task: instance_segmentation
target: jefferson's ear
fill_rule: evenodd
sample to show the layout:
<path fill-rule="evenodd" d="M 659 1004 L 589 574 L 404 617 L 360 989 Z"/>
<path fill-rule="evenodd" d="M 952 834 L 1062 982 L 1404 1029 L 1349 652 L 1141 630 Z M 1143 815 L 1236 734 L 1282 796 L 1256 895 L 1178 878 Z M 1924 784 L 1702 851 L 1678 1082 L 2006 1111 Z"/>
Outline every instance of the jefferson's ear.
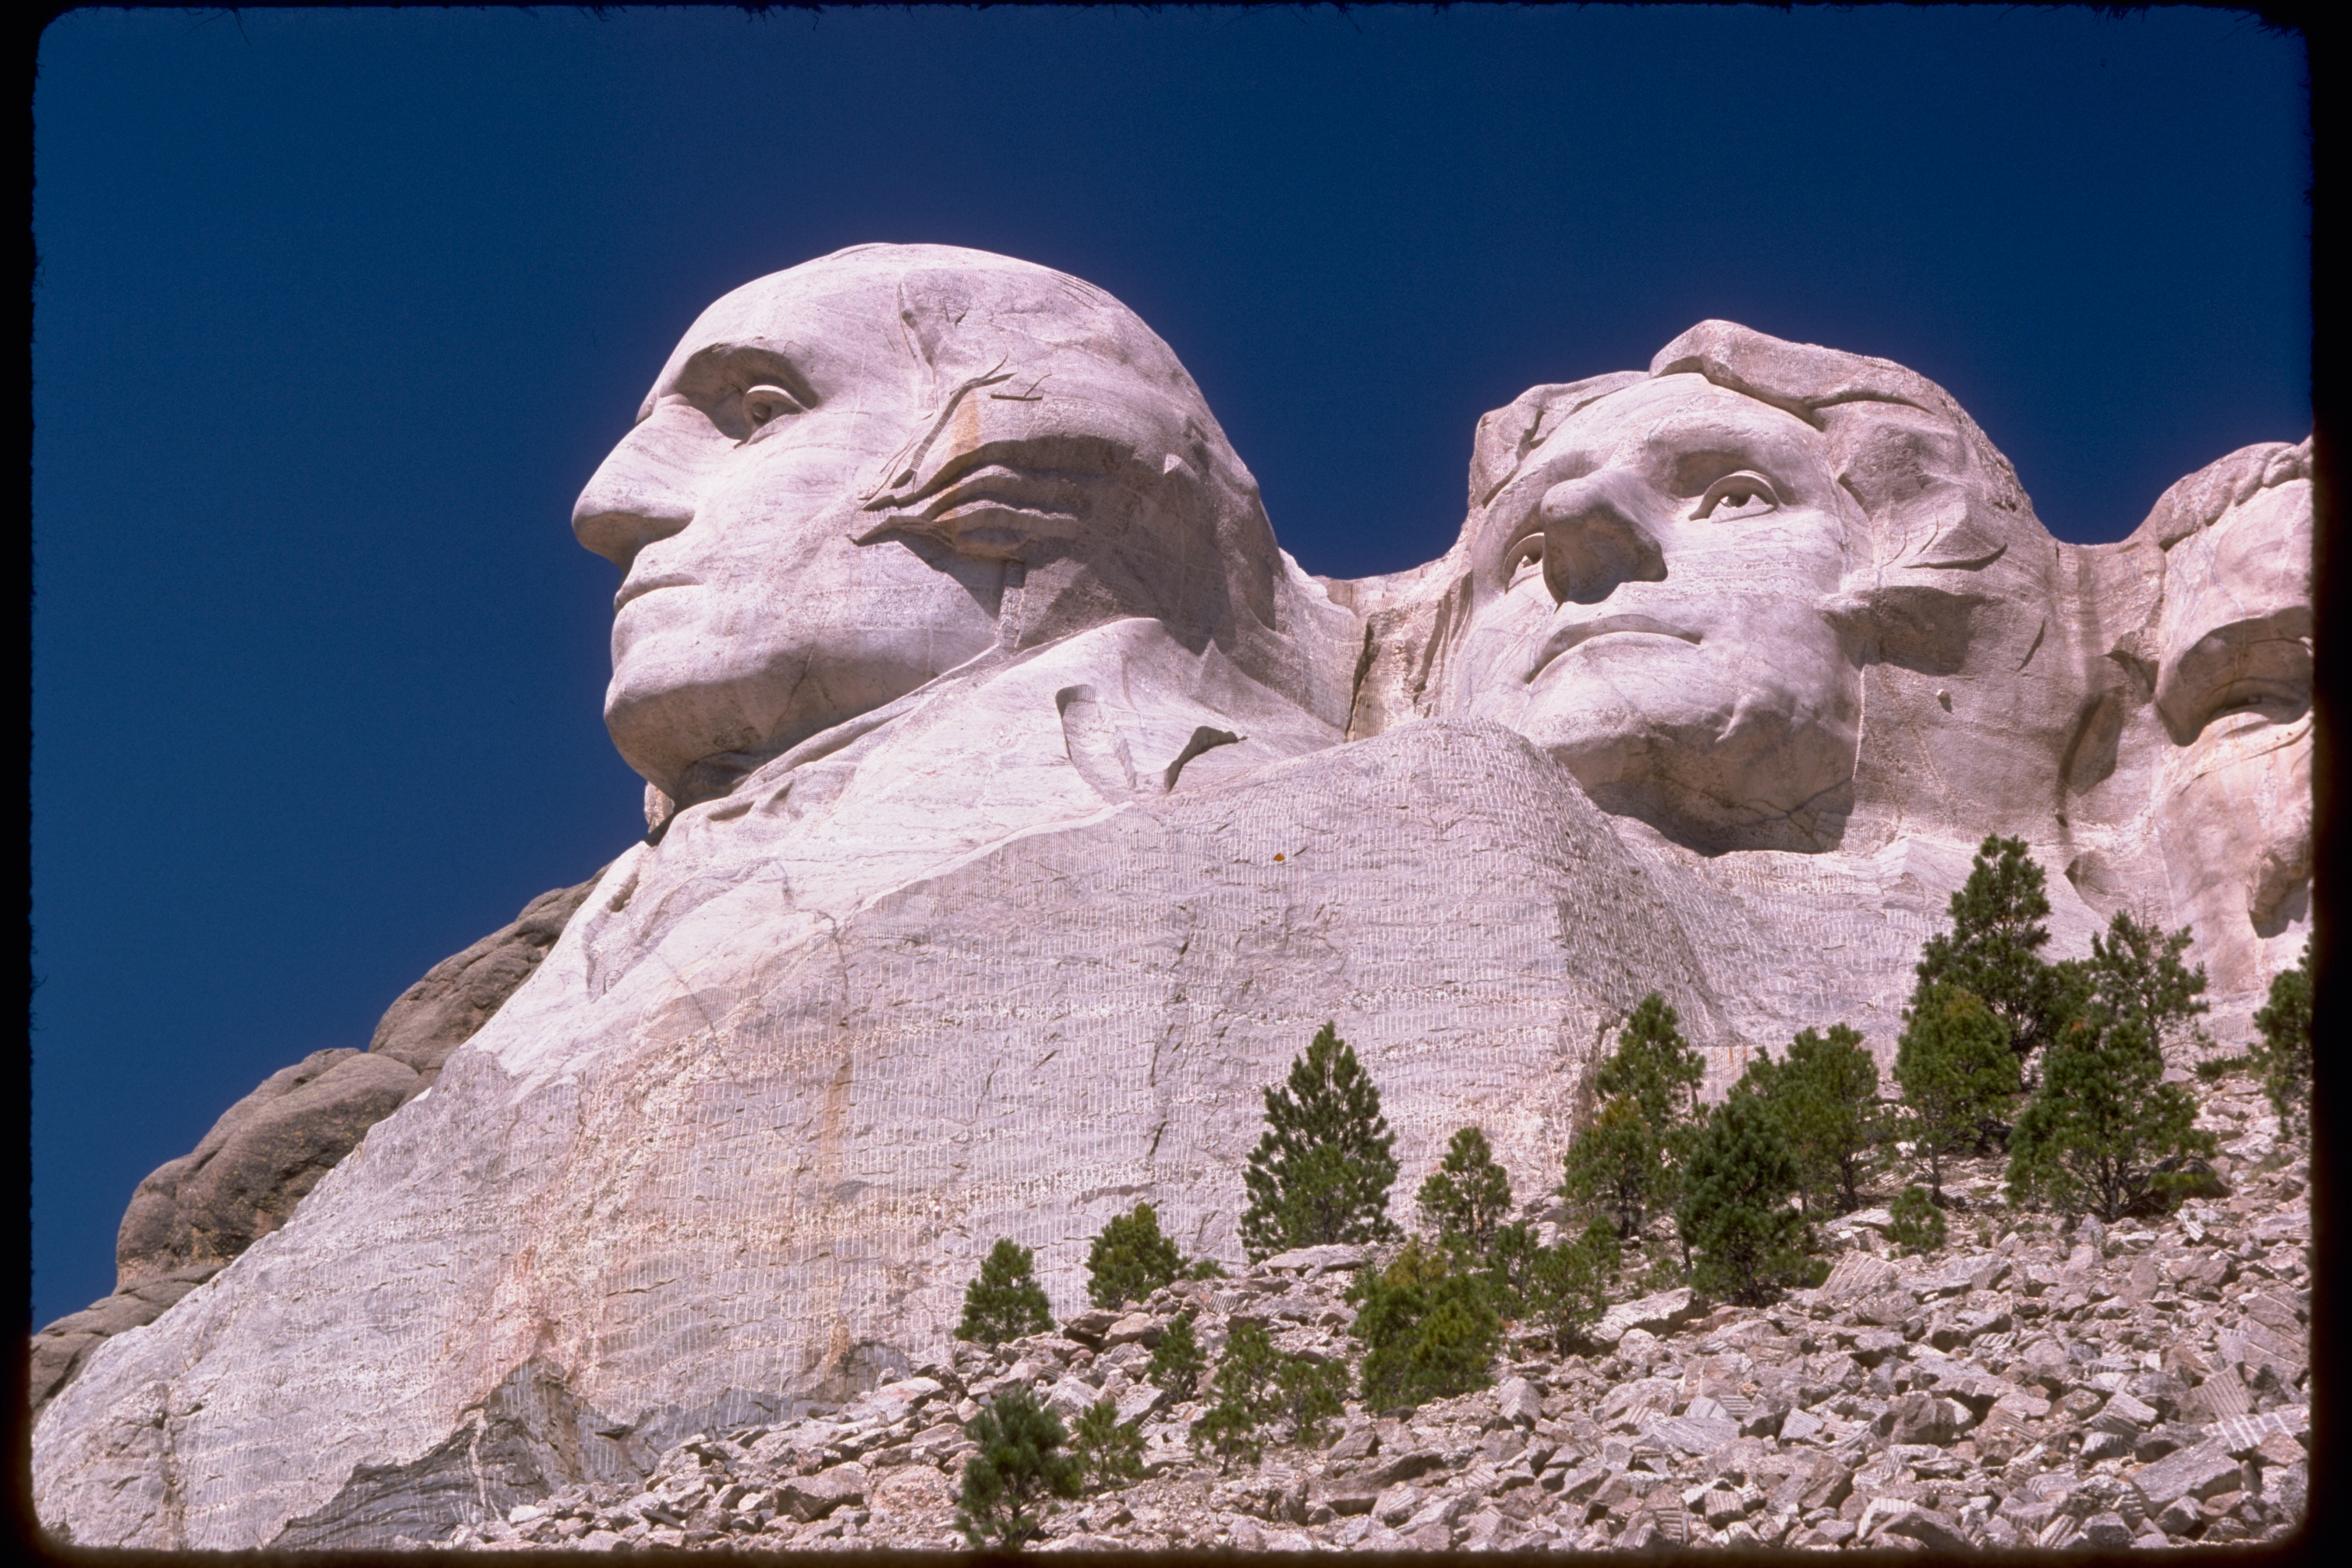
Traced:
<path fill-rule="evenodd" d="M 1958 672 L 1967 659 L 1973 614 L 1988 596 L 1917 583 L 1894 583 L 1871 585 L 1841 593 L 1824 609 L 1828 616 L 1853 643 L 1862 662 L 1884 662 L 1927 675 L 1948 675 Z"/>

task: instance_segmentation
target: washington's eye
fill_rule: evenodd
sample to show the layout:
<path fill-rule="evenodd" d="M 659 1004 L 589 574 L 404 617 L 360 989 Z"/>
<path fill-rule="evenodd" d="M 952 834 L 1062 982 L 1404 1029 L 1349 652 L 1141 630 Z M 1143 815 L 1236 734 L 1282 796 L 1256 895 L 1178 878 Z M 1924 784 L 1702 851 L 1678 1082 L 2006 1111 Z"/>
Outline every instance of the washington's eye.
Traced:
<path fill-rule="evenodd" d="M 1705 492 L 1692 515 L 1693 521 L 1708 520 L 1722 521 L 1763 515 L 1779 509 L 1779 500 L 1769 480 L 1751 471 L 1740 471 L 1715 480 Z"/>
<path fill-rule="evenodd" d="M 756 431 L 778 417 L 803 411 L 803 405 L 789 391 L 772 384 L 761 384 L 749 388 L 742 394 L 742 405 L 745 419 L 752 430 Z"/>
<path fill-rule="evenodd" d="M 1545 552 L 1545 540 L 1541 534 L 1535 534 L 1514 546 L 1507 571 L 1507 586 L 1514 588 L 1541 573 Z"/>

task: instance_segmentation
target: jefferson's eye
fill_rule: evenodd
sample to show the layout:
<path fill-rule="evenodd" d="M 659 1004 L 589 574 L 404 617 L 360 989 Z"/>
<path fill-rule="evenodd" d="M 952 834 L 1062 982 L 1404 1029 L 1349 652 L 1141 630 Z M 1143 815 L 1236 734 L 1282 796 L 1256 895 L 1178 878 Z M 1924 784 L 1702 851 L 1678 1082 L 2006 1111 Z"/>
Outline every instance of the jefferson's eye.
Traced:
<path fill-rule="evenodd" d="M 742 405 L 746 422 L 755 431 L 778 417 L 803 411 L 803 405 L 792 393 L 772 384 L 761 384 L 747 389 L 742 395 Z"/>
<path fill-rule="evenodd" d="M 1740 471 L 1717 479 L 1707 488 L 1692 515 L 1693 521 L 1706 520 L 1724 521 L 1762 515 L 1777 510 L 1780 502 L 1769 480 L 1751 471 Z"/>

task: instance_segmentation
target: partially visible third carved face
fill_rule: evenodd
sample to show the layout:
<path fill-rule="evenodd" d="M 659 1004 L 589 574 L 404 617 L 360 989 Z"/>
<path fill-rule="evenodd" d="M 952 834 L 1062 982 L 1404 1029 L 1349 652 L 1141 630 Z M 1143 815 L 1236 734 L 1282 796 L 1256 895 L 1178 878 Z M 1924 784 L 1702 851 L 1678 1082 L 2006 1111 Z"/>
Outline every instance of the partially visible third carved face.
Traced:
<path fill-rule="evenodd" d="M 2312 798 L 2312 487 L 2300 479 L 2260 489 L 2167 552 L 2164 599 L 2158 620 L 2158 710 L 2175 745 L 2159 766 L 2155 806 L 2176 903 L 2196 924 L 2221 991 L 2255 990 L 2294 955 L 2263 951 L 2276 941 L 2294 946 L 2308 916 L 2308 889 L 2314 868 Z"/>
<path fill-rule="evenodd" d="M 1837 486 L 1825 437 L 1799 417 L 1688 373 L 1645 379 L 1576 411 L 1534 449 L 1494 498 L 1474 548 L 1473 621 L 1460 654 L 1456 708 L 1513 726 L 1565 763 L 1602 807 L 1643 818 L 1672 837 L 1708 848 L 1819 849 L 1835 841 L 1854 770 L 1860 698 L 1859 663 L 1829 608 L 1847 571 L 1848 540 L 1868 537 L 1860 509 Z"/>

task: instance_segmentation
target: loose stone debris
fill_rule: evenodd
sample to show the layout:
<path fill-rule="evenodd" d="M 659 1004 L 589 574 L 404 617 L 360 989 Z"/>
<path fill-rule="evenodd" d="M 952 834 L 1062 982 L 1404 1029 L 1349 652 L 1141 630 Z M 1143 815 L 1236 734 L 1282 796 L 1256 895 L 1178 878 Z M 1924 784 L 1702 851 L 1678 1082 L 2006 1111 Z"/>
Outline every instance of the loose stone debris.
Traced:
<path fill-rule="evenodd" d="M 2284 1139 L 2263 1102 L 2224 1089 L 2200 1117 L 2222 1140 L 2231 1195 L 2190 1200 L 2173 1215 L 2107 1226 L 2010 1211 L 2000 1199 L 1998 1162 L 1962 1163 L 1951 1181 L 1950 1246 L 1927 1258 L 1892 1257 L 1885 1210 L 1864 1210 L 1822 1227 L 1834 1266 L 1823 1284 L 1761 1308 L 1718 1306 L 1679 1289 L 1614 1306 L 1575 1355 L 1516 1344 L 1489 1388 L 1399 1415 L 1351 1405 L 1325 1447 L 1308 1451 L 1276 1439 L 1261 1465 L 1223 1468 L 1190 1436 L 1205 1405 L 1174 1401 L 1143 1376 L 1150 1343 L 1186 1310 L 1213 1361 L 1237 1318 L 1259 1321 L 1285 1352 L 1356 1357 L 1345 1288 L 1381 1253 L 1328 1247 L 1277 1256 L 1234 1279 L 1176 1283 L 1131 1313 L 1092 1311 L 994 1350 L 959 1344 L 950 1361 L 791 1424 L 693 1436 L 667 1451 L 641 1489 L 572 1487 L 496 1518 L 459 1524 L 433 1546 L 505 1550 L 961 1548 L 953 1521 L 969 1421 L 999 1390 L 1025 1384 L 1067 1419 L 1108 1394 L 1145 1437 L 1143 1480 L 1059 1507 L 1036 1549 L 1637 1550 L 1660 1545 L 1918 1548 L 2161 1547 L 2277 1539 L 2294 1531 L 2308 1508 L 2310 1242 L 2306 1148 Z"/>

